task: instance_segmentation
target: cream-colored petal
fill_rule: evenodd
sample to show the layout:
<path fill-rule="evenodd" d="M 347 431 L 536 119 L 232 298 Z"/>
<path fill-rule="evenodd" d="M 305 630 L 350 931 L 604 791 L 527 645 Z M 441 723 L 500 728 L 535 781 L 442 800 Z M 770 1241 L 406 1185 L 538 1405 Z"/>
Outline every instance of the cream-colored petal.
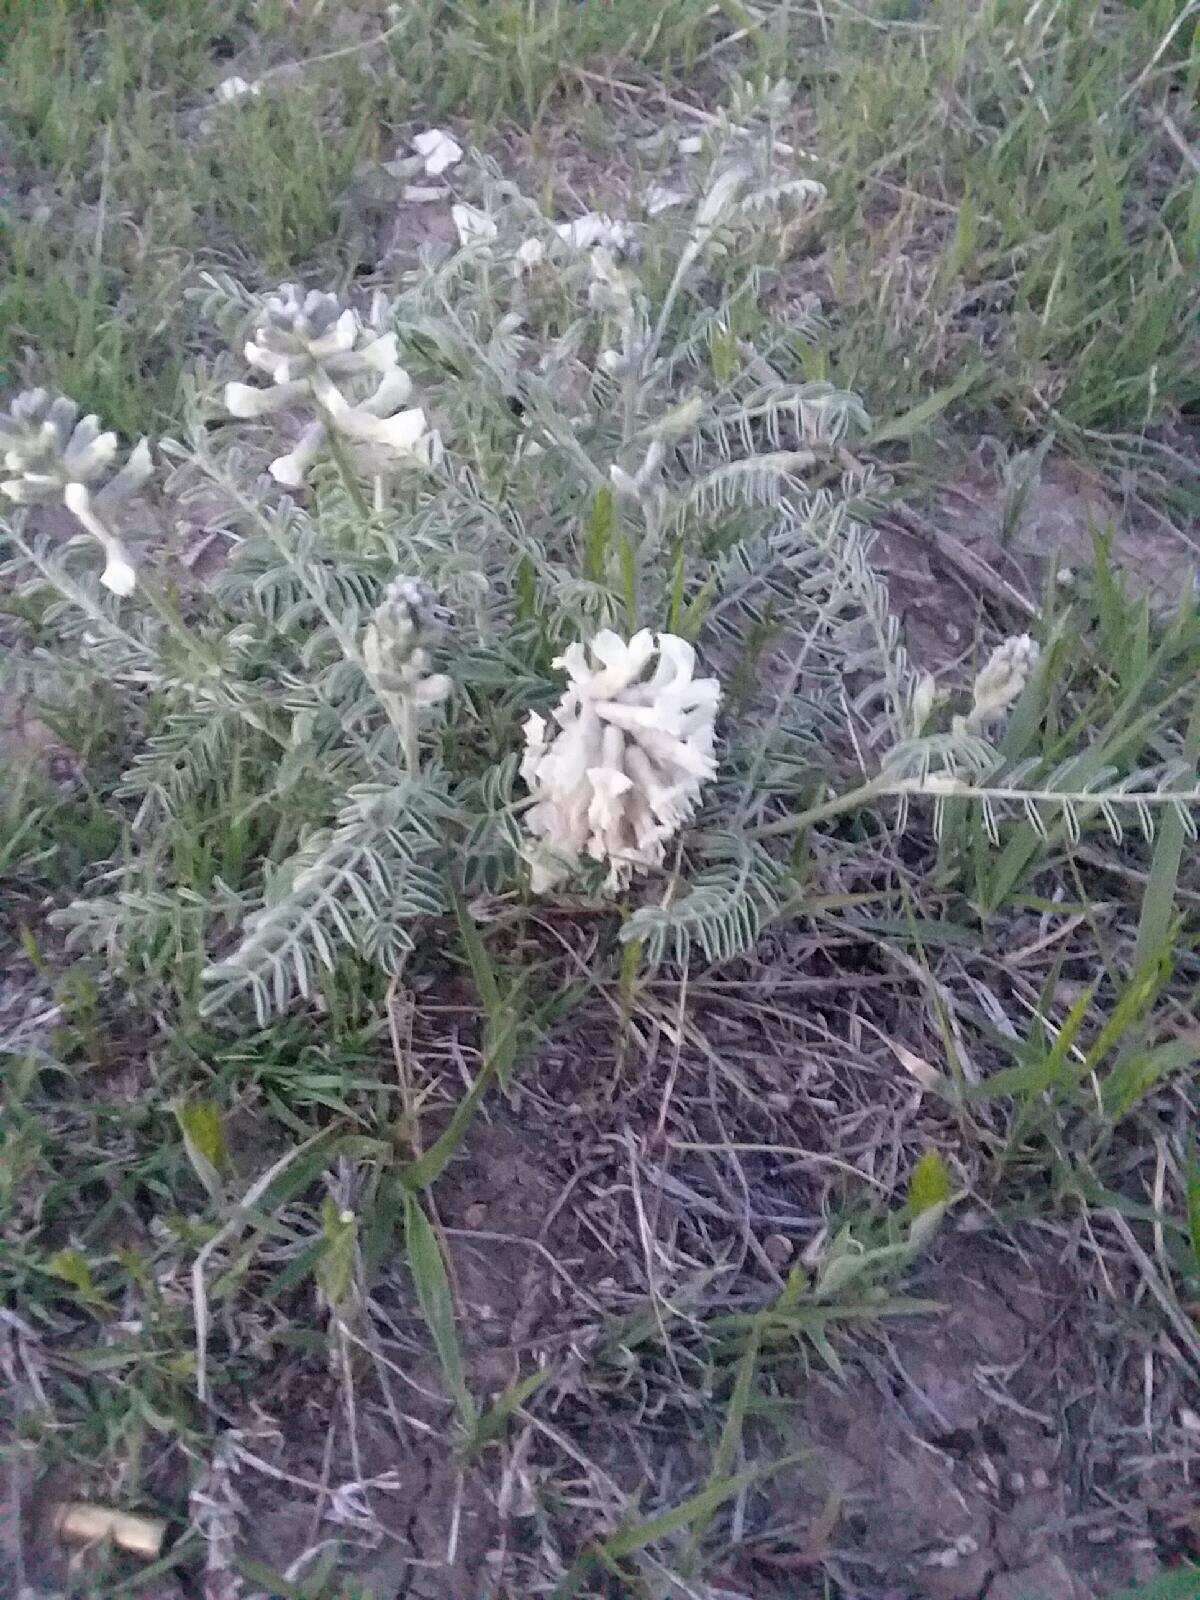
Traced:
<path fill-rule="evenodd" d="M 403 368 L 395 367 L 384 373 L 375 392 L 359 408 L 377 417 L 389 417 L 407 402 L 412 392 L 412 383 L 408 374 Z"/>
<path fill-rule="evenodd" d="M 326 443 L 326 430 L 321 423 L 312 423 L 305 429 L 293 450 L 271 462 L 268 469 L 271 476 L 284 487 L 299 489 L 306 483 L 308 473 Z"/>
<path fill-rule="evenodd" d="M 65 486 L 63 493 L 64 504 L 88 532 L 99 542 L 106 554 L 106 565 L 101 575 L 101 582 L 113 592 L 122 595 L 129 595 L 136 585 L 136 574 L 124 546 L 99 517 L 93 508 L 92 498 L 86 484 L 72 483 Z"/>
<path fill-rule="evenodd" d="M 463 159 L 463 150 L 445 130 L 433 128 L 416 135 L 410 142 L 412 146 L 424 159 L 424 171 L 431 176 L 437 176 Z"/>
<path fill-rule="evenodd" d="M 82 481 L 91 480 L 105 470 L 114 460 L 118 451 L 118 439 L 115 432 L 98 432 L 98 419 L 92 415 L 84 418 L 75 430 L 62 455 L 63 464 L 72 478 Z"/>
<path fill-rule="evenodd" d="M 314 360 L 321 360 L 351 351 L 358 339 L 359 325 L 357 314 L 352 308 L 343 311 L 331 329 L 325 334 L 308 342 L 308 352 Z"/>
<path fill-rule="evenodd" d="M 136 586 L 136 571 L 119 541 L 114 539 L 105 546 L 107 559 L 99 581 L 112 592 L 120 596 L 127 596 L 133 592 Z"/>
<path fill-rule="evenodd" d="M 44 498 L 46 491 L 38 484 L 33 481 L 31 475 L 0 481 L 0 491 L 10 500 L 19 504 L 30 504 Z"/>
<path fill-rule="evenodd" d="M 449 676 L 442 674 L 431 674 L 418 682 L 413 698 L 419 706 L 430 706 L 441 702 L 450 696 L 453 691 L 453 681 Z"/>
<path fill-rule="evenodd" d="M 375 416 L 362 407 L 347 407 L 337 418 L 338 429 L 349 437 L 388 448 L 401 454 L 410 453 L 426 431 L 425 411 L 419 407 L 401 411 L 390 417 Z"/>
<path fill-rule="evenodd" d="M 260 388 L 240 383 L 231 382 L 226 384 L 224 391 L 224 402 L 226 410 L 235 417 L 241 419 L 255 419 L 272 413 L 303 397 L 308 387 L 303 383 L 282 384 L 271 388 Z"/>
<path fill-rule="evenodd" d="M 496 239 L 498 232 L 497 224 L 487 213 L 469 205 L 459 203 L 452 206 L 451 214 L 461 245 L 486 243 Z"/>
<path fill-rule="evenodd" d="M 283 381 L 286 374 L 287 360 L 286 356 L 253 340 L 246 343 L 243 348 L 244 357 L 248 365 L 255 370 L 264 372 L 274 381 Z"/>
<path fill-rule="evenodd" d="M 363 345 L 357 353 L 366 365 L 381 372 L 386 372 L 398 366 L 398 336 L 393 332 L 389 332 Z"/>

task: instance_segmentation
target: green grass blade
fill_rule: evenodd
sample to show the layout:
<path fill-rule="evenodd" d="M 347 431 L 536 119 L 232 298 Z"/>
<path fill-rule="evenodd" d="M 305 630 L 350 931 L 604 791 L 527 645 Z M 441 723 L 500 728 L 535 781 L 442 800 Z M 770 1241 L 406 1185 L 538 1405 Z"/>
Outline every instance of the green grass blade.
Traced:
<path fill-rule="evenodd" d="M 764 1475 L 762 1470 L 752 1470 L 708 1484 L 701 1490 L 670 1510 L 610 1536 L 600 1547 L 611 1560 L 617 1561 L 660 1540 L 709 1520 L 718 1508 Z M 777 1466 L 788 1464 L 780 1461 Z"/>
<path fill-rule="evenodd" d="M 1072 1007 L 1049 1051 L 1039 1059 L 993 1074 L 984 1083 L 965 1085 L 964 1094 L 969 1101 L 986 1101 L 1006 1096 L 1026 1101 L 1047 1090 L 1064 1077 L 1069 1052 L 1075 1042 L 1094 999 L 1095 988 L 1090 988 Z"/>
<path fill-rule="evenodd" d="M 480 1450 L 500 1437 L 511 1417 L 549 1378 L 551 1368 L 541 1368 L 508 1386 L 487 1411 L 481 1415 L 464 1447 L 464 1453 L 469 1460 Z"/>
<path fill-rule="evenodd" d="M 473 1432 L 477 1423 L 477 1412 L 466 1382 L 449 1281 L 439 1240 L 420 1203 L 410 1194 L 405 1194 L 405 1224 L 408 1260 L 421 1310 L 435 1347 L 445 1383 L 464 1429 Z"/>
<path fill-rule="evenodd" d="M 980 363 L 969 368 L 952 383 L 941 388 L 900 416 L 874 429 L 863 442 L 863 447 L 873 447 L 884 443 L 906 441 L 921 432 L 954 401 L 974 387 L 983 377 L 985 370 Z"/>

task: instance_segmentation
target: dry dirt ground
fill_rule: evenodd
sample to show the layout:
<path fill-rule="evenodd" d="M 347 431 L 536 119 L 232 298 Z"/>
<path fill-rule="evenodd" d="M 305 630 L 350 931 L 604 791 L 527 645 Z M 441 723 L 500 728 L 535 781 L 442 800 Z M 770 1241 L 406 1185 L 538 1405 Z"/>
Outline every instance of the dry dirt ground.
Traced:
<path fill-rule="evenodd" d="M 615 1053 L 612 1015 L 593 1011 L 526 1067 L 511 1097 L 498 1096 L 435 1191 L 471 1393 L 484 1398 L 542 1366 L 550 1376 L 501 1437 L 464 1470 L 449 1445 L 454 1423 L 398 1248 L 387 1248 L 368 1276 L 368 1293 L 344 1315 L 341 1361 L 299 1334 L 325 1317 L 310 1295 L 292 1309 L 289 1330 L 239 1319 L 212 1337 L 261 1376 L 215 1412 L 216 1450 L 192 1460 L 169 1448 L 147 1463 L 147 1481 L 167 1504 L 185 1499 L 205 1538 L 185 1577 L 160 1580 L 158 1600 L 220 1600 L 275 1591 L 235 1571 L 246 1557 L 297 1579 L 326 1551 L 375 1594 L 422 1600 L 496 1600 L 551 1593 L 579 1550 L 631 1518 L 669 1509 L 704 1485 L 723 1411 L 698 1397 L 727 1398 L 740 1341 L 726 1320 L 763 1304 L 795 1262 L 815 1264 L 829 1248 L 829 1220 L 864 1182 L 890 1190 L 916 1150 L 932 1146 L 984 1196 L 987 1177 L 894 1049 L 917 1030 L 903 1008 L 905 974 L 852 952 L 792 934 L 768 938 L 761 967 L 696 980 L 680 1045 L 671 1039 L 677 989 L 638 1052 Z M 1055 1223 L 1000 1225 L 974 1200 L 955 1209 L 931 1249 L 878 1299 L 839 1296 L 830 1361 L 797 1335 L 764 1339 L 753 1402 L 734 1468 L 770 1468 L 735 1500 L 702 1583 L 646 1591 L 727 1600 L 837 1595 L 856 1600 L 1101 1600 L 1199 1553 L 1200 1388 L 1185 1339 L 1165 1322 L 1108 1218 L 1099 1211 Z M 455 1094 L 463 1065 L 476 1070 L 467 992 L 452 980 L 426 998 L 413 1033 L 404 1007 L 394 1061 L 373 1064 Z M 19 1539 L 33 1595 L 63 1582 L 62 1552 L 46 1525 L 45 1506 L 91 1487 L 59 1477 L 29 1498 L 35 1464 L 9 1484 L 9 1540 Z M 55 1359 L 8 1328 L 3 1349 L 10 1394 L 20 1398 Z M 266 1160 L 252 1112 L 237 1137 L 252 1171 Z M 160 1289 L 186 1302 L 190 1260 Z M 576 928 L 556 933 L 584 963 L 589 949 Z M 106 1091 L 138 1094 L 137 1070 Z"/>

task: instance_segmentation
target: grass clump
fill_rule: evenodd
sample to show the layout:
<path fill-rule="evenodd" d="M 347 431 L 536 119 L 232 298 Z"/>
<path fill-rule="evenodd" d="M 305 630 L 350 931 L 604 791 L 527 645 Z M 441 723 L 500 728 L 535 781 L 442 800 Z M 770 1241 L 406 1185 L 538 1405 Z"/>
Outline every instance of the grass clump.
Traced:
<path fill-rule="evenodd" d="M 815 83 L 812 137 L 837 163 L 831 195 L 847 225 L 829 261 L 845 329 L 837 376 L 901 410 L 969 365 L 973 408 L 998 407 L 1018 429 L 1134 431 L 1195 406 L 1197 363 L 1190 288 L 1200 247 L 1194 166 L 1180 155 L 1167 130 L 1194 90 L 1194 55 L 1159 48 L 1164 40 L 1195 41 L 1186 16 L 1147 6 L 1132 20 L 1125 8 L 1094 3 L 1046 13 L 998 0 L 980 7 L 932 6 L 905 29 L 840 10 L 834 34 L 817 52 L 831 67 Z M 1139 94 L 1154 73 L 1154 92 Z"/>

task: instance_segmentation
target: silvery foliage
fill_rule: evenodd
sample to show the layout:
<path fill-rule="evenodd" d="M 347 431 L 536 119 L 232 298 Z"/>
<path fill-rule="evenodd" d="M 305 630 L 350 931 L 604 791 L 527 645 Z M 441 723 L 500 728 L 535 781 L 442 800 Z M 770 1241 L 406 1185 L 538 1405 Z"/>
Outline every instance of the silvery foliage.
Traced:
<path fill-rule="evenodd" d="M 807 804 L 831 782 L 857 781 L 864 752 L 896 777 L 979 770 L 994 759 L 982 733 L 925 735 L 919 679 L 907 662 L 862 519 L 878 486 L 850 453 L 867 420 L 857 397 L 803 376 L 807 328 L 763 315 L 784 232 L 803 227 L 822 197 L 815 180 L 780 170 L 769 101 L 743 101 L 698 166 L 693 202 L 588 244 L 589 230 L 562 226 L 488 164 L 460 181 L 460 245 L 426 252 L 389 307 L 344 329 L 371 327 L 382 371 L 397 352 L 443 448 L 415 470 L 351 489 L 340 476 L 355 460 L 314 459 L 294 496 L 265 475 L 274 441 L 228 416 L 217 379 L 236 377 L 239 362 L 197 380 L 185 438 L 163 445 L 176 467 L 168 489 L 211 528 L 218 503 L 230 559 L 190 603 L 191 651 L 148 612 L 120 625 L 85 595 L 87 652 L 139 708 L 153 687 L 156 718 L 122 788 L 147 858 L 165 823 L 196 810 L 236 765 L 242 802 L 275 840 L 291 840 L 238 884 L 138 890 L 136 866 L 67 913 L 78 938 L 110 950 L 158 951 L 189 932 L 210 950 L 208 1009 L 219 1011 L 249 994 L 260 1016 L 309 994 L 345 952 L 399 971 L 426 920 L 448 914 L 452 880 L 472 901 L 528 887 L 522 818 L 531 801 L 519 774 L 525 723 L 550 712 L 564 688 L 555 664 L 607 629 L 630 641 L 644 628 L 685 641 L 726 692 L 711 780 L 677 807 L 690 818 L 663 864 L 629 886 L 621 937 L 638 940 L 646 960 L 744 952 L 793 891 L 788 846 L 753 842 L 756 824 Z M 238 349 L 264 324 L 263 305 L 231 279 L 211 279 L 204 306 Z M 604 864 L 583 861 L 565 896 L 603 894 Z M 351 308 L 320 303 L 321 341 Z M 412 646 L 423 694 L 398 660 Z"/>

